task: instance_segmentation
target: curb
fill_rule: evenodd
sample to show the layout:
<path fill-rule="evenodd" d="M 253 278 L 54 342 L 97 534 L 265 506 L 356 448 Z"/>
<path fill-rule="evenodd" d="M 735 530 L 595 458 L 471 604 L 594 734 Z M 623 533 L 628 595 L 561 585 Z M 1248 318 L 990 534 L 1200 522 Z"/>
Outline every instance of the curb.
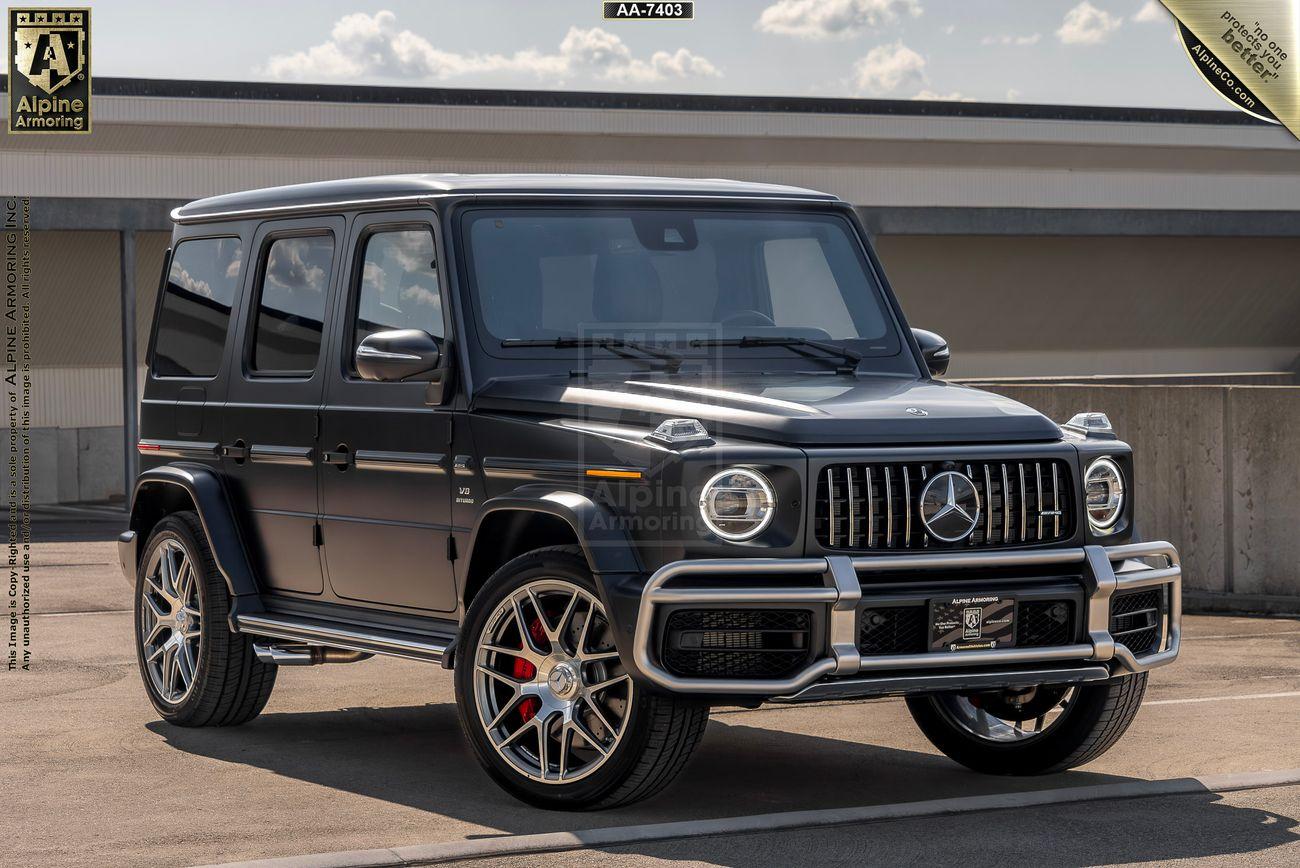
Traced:
<path fill-rule="evenodd" d="M 403 868 L 485 858 L 551 853 L 643 842 L 843 825 L 856 823 L 1107 800 L 1204 793 L 1214 793 L 1300 784 L 1300 768 L 1274 771 L 1234 773 L 944 799 L 895 804 L 765 814 L 696 821 L 684 821 L 550 833 L 515 835 L 378 849 L 346 851 L 211 865 L 204 868 Z"/>

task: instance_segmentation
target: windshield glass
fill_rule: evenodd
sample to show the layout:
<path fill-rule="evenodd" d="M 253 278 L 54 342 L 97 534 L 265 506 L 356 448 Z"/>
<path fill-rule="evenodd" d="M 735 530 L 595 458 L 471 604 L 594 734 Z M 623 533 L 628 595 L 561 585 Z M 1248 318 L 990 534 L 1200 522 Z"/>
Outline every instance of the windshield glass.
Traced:
<path fill-rule="evenodd" d="M 685 356 L 706 354 L 721 341 L 763 358 L 790 355 L 790 344 L 800 345 L 800 352 L 818 354 L 804 342 L 831 341 L 861 356 L 896 355 L 901 347 L 892 317 L 847 220 L 835 214 L 648 208 L 637 209 L 530 208 L 468 211 L 461 225 L 484 350 L 496 356 L 576 354 L 583 348 L 569 338 L 614 337 L 670 349 Z"/>

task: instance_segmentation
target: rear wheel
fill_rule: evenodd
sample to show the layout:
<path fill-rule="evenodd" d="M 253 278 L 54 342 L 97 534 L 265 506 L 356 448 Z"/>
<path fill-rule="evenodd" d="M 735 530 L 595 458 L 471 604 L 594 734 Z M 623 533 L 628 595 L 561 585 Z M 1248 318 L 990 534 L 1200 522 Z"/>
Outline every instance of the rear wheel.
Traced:
<path fill-rule="evenodd" d="M 229 631 L 229 597 L 225 581 L 218 570 L 197 515 L 192 512 L 178 512 L 162 520 L 151 533 L 137 569 L 135 623 L 137 658 L 146 692 L 153 706 L 166 721 L 183 726 L 238 725 L 257 716 L 268 700 L 275 681 L 276 667 L 256 660 L 249 637 Z"/>
<path fill-rule="evenodd" d="M 1138 714 L 1148 675 L 1143 673 L 1099 683 L 1074 686 L 1041 686 L 1015 690 L 944 694 L 907 698 L 908 707 L 921 730 L 937 748 L 959 763 L 982 773 L 1008 775 L 1033 775 L 1062 771 L 1094 760 L 1116 743 Z"/>
<path fill-rule="evenodd" d="M 635 683 L 614 649 L 612 628 L 583 557 L 567 547 L 534 551 L 505 564 L 480 592 L 469 612 L 456 662 L 457 699 L 462 725 L 482 765 L 504 789 L 526 802 L 557 809 L 606 808 L 644 799 L 664 788 L 680 771 L 703 735 L 708 708 L 675 697 L 651 693 Z"/>

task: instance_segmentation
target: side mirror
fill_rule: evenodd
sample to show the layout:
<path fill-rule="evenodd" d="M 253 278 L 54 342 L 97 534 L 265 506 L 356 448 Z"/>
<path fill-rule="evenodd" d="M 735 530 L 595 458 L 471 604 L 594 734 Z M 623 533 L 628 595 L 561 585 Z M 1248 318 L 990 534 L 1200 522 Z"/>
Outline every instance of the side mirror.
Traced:
<path fill-rule="evenodd" d="M 950 350 L 945 338 L 933 332 L 913 327 L 912 333 L 921 351 L 929 372 L 934 377 L 944 376 L 949 366 L 950 360 Z"/>
<path fill-rule="evenodd" d="M 355 363 L 358 374 L 365 380 L 393 382 L 415 379 L 433 379 L 427 376 L 439 368 L 441 360 L 440 349 L 435 339 L 425 331 L 414 329 L 402 329 L 374 333 L 362 340 L 355 350 Z"/>

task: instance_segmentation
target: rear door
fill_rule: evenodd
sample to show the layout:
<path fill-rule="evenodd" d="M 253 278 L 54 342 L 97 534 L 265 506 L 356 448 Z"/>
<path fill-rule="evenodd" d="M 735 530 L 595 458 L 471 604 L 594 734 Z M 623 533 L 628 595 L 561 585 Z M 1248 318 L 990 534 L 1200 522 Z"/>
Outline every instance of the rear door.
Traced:
<path fill-rule="evenodd" d="M 448 549 L 450 496 L 448 451 L 452 428 L 450 408 L 426 403 L 429 392 L 426 382 L 378 382 L 362 380 L 355 372 L 355 347 L 371 333 L 395 329 L 421 329 L 435 337 L 447 358 L 447 321 L 437 259 L 432 211 L 363 214 L 354 219 L 350 234 L 346 302 L 339 314 L 326 387 L 326 406 L 322 409 L 320 445 L 327 462 L 320 467 L 323 543 L 329 581 L 334 594 L 346 600 L 438 612 L 455 611 L 456 595 Z"/>
<path fill-rule="evenodd" d="M 224 428 L 224 468 L 247 524 L 260 576 L 273 592 L 318 595 L 323 592 L 323 576 L 318 548 L 317 427 L 325 377 L 322 345 L 343 248 L 345 220 L 340 216 L 270 222 L 260 225 L 252 249 L 257 253 L 236 342 L 241 354 L 232 367 Z"/>

